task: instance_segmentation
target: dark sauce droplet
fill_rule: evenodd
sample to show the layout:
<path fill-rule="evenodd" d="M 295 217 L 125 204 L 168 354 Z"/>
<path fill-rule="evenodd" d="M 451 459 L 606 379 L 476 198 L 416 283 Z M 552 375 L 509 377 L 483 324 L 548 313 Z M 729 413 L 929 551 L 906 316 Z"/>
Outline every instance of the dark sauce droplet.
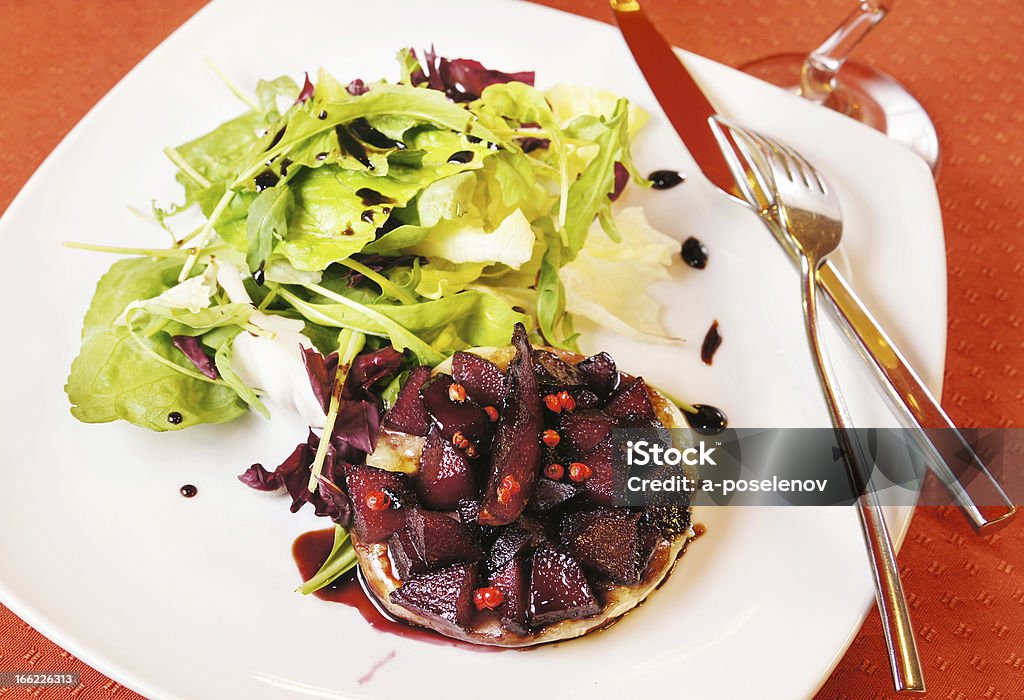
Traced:
<path fill-rule="evenodd" d="M 467 134 L 466 137 L 467 141 L 472 144 L 477 144 L 482 142 L 482 139 L 478 137 L 471 135 Z"/>
<path fill-rule="evenodd" d="M 328 114 L 325 109 L 318 114 L 317 118 L 320 120 L 326 120 L 328 116 Z"/>
<path fill-rule="evenodd" d="M 186 498 L 191 498 L 197 495 L 198 491 L 197 487 L 191 484 L 186 484 L 179 489 L 179 493 Z"/>
<path fill-rule="evenodd" d="M 321 161 L 325 160 L 328 156 L 328 152 L 321 152 L 316 154 L 315 158 L 317 161 Z"/>
<path fill-rule="evenodd" d="M 265 279 L 265 262 L 262 262 L 258 268 L 253 274 L 253 279 L 256 284 L 261 287 L 264 285 Z"/>
<path fill-rule="evenodd" d="M 377 191 L 370 188 L 361 188 L 356 191 L 356 195 L 359 196 L 364 206 L 373 206 L 385 204 L 394 203 L 393 199 L 384 195 Z"/>
<path fill-rule="evenodd" d="M 367 223 L 373 223 L 375 216 L 375 212 L 372 210 L 364 210 L 360 215 L 361 220 Z"/>
<path fill-rule="evenodd" d="M 176 425 L 183 423 L 183 417 L 181 413 L 176 411 L 173 411 L 168 414 L 167 419 L 169 423 Z"/>
<path fill-rule="evenodd" d="M 716 319 L 707 332 L 703 341 L 701 349 L 701 358 L 704 363 L 710 366 L 712 364 L 714 355 L 722 343 L 722 338 L 718 330 L 719 324 Z"/>
<path fill-rule="evenodd" d="M 368 121 L 364 118 L 360 118 L 350 123 L 348 126 L 352 133 L 362 141 L 378 149 L 404 149 L 405 145 L 403 142 L 393 139 L 370 125 Z"/>
<path fill-rule="evenodd" d="M 684 241 L 681 247 L 681 256 L 684 262 L 691 267 L 697 269 L 705 269 L 708 258 L 708 251 L 702 242 L 695 237 L 691 236 Z"/>
<path fill-rule="evenodd" d="M 473 152 L 468 150 L 464 151 L 459 151 L 454 153 L 448 158 L 447 162 L 453 164 L 465 164 L 471 162 L 474 156 Z"/>
<path fill-rule="evenodd" d="M 670 170 L 658 170 L 651 173 L 647 178 L 651 181 L 653 189 L 663 190 L 672 188 L 682 183 L 685 179 L 679 172 Z"/>
<path fill-rule="evenodd" d="M 266 170 L 255 177 L 255 181 L 256 191 L 259 192 L 275 186 L 280 179 L 278 175 L 272 171 Z"/>
<path fill-rule="evenodd" d="M 724 413 L 719 409 L 713 406 L 701 404 L 694 404 L 695 413 L 684 411 L 685 418 L 692 429 L 696 432 L 702 435 L 713 435 L 718 434 L 724 431 L 727 425 L 727 419 Z"/>
<path fill-rule="evenodd" d="M 282 139 L 285 133 L 286 127 L 282 127 L 275 135 L 272 140 L 268 146 L 265 150 L 269 151 L 275 147 Z"/>
<path fill-rule="evenodd" d="M 341 149 L 353 157 L 361 164 L 369 170 L 374 170 L 374 167 L 368 156 L 365 148 L 344 126 L 339 124 L 335 128 L 335 130 Z"/>

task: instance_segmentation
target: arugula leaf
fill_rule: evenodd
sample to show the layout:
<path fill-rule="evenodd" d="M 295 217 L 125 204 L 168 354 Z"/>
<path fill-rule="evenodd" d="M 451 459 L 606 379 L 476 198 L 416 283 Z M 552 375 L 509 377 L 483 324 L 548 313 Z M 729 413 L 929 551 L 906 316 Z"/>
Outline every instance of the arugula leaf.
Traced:
<path fill-rule="evenodd" d="M 300 93 L 299 85 L 290 76 L 280 76 L 272 80 L 259 80 L 255 90 L 258 103 L 264 113 L 278 113 L 278 99 L 281 98 L 289 103 L 293 103 Z"/>
<path fill-rule="evenodd" d="M 253 146 L 259 139 L 259 134 L 270 126 L 277 117 L 276 112 L 271 114 L 250 111 L 224 123 L 210 132 L 185 144 L 178 146 L 176 150 L 192 169 L 196 171 L 212 183 L 221 183 L 232 180 L 238 174 L 243 158 L 247 157 Z M 185 188 L 187 195 L 196 193 L 199 188 L 187 175 L 179 173 L 178 178 Z"/>
<path fill-rule="evenodd" d="M 480 123 L 473 113 L 448 101 L 443 94 L 433 90 L 397 85 L 381 84 L 375 86 L 367 93 L 357 97 L 350 96 L 320 105 L 327 116 L 321 120 L 317 114 L 301 110 L 294 113 L 283 136 L 278 140 L 276 134 L 264 136 L 250 151 L 248 165 L 235 180 L 232 187 L 255 187 L 251 179 L 265 167 L 265 161 L 285 156 L 309 139 L 320 136 L 338 126 L 358 119 L 390 115 L 404 116 L 501 144 L 500 140 L 488 129 Z"/>
<path fill-rule="evenodd" d="M 346 529 L 336 525 L 333 547 L 329 555 L 316 574 L 296 589 L 297 592 L 307 595 L 321 589 L 330 584 L 342 575 L 356 566 L 357 559 Z"/>
<path fill-rule="evenodd" d="M 580 176 L 569 188 L 565 226 L 568 254 L 563 262 L 569 262 L 582 248 L 591 225 L 602 210 L 610 210 L 611 203 L 608 195 L 614 189 L 614 167 L 616 162 L 624 159 L 624 153 L 628 153 L 628 102 L 621 98 L 617 103 L 614 111 L 594 140 L 599 150 Z"/>
<path fill-rule="evenodd" d="M 431 232 L 430 227 L 407 225 L 402 225 L 383 235 L 363 247 L 362 252 L 380 254 L 396 254 L 425 240 Z"/>
<path fill-rule="evenodd" d="M 491 85 L 484 90 L 479 101 L 484 108 L 503 117 L 515 119 L 521 124 L 536 123 L 544 130 L 557 159 L 559 176 L 559 208 L 556 228 L 560 229 L 564 227 L 567 215 L 567 194 L 569 187 L 567 168 L 567 151 L 558 122 L 542 93 L 531 86 L 518 82 L 511 82 L 502 84 Z"/>
<path fill-rule="evenodd" d="M 123 419 L 139 426 L 159 431 L 182 429 L 200 423 L 219 423 L 229 421 L 245 413 L 245 405 L 231 388 L 223 384 L 197 379 L 156 361 L 133 339 L 128 327 L 114 323 L 131 301 L 155 297 L 176 284 L 181 261 L 170 259 L 133 258 L 116 262 L 101 279 L 84 322 L 81 351 L 73 363 L 65 389 L 72 405 L 71 412 L 80 421 L 94 423 Z M 149 338 L 149 348 L 170 364 L 194 373 L 186 357 L 174 347 L 169 335 L 161 333 Z M 182 421 L 171 423 L 167 417 L 173 412 L 180 413 Z"/>
<path fill-rule="evenodd" d="M 227 385 L 231 387 L 248 406 L 259 413 L 265 418 L 270 419 L 270 412 L 259 398 L 255 391 L 244 383 L 232 367 L 232 345 L 224 342 L 214 355 L 214 363 L 221 377 Z"/>
<path fill-rule="evenodd" d="M 322 289 L 312 288 L 319 292 L 327 291 L 333 303 L 311 303 L 284 289 L 280 293 L 308 321 L 320 325 L 357 330 L 367 334 L 390 338 L 396 349 L 411 349 L 422 364 L 435 365 L 456 350 L 476 346 L 506 345 L 514 326 L 518 321 L 530 326 L 530 319 L 496 296 L 481 291 L 471 290 L 416 304 L 362 304 Z M 449 341 L 439 344 L 435 342 L 449 328 L 456 336 Z"/>
<path fill-rule="evenodd" d="M 266 189 L 256 197 L 250 206 L 246 220 L 246 234 L 248 241 L 246 260 L 250 273 L 254 273 L 264 265 L 276 242 L 285 238 L 287 231 L 287 218 L 294 199 L 291 189 L 285 185 Z"/>

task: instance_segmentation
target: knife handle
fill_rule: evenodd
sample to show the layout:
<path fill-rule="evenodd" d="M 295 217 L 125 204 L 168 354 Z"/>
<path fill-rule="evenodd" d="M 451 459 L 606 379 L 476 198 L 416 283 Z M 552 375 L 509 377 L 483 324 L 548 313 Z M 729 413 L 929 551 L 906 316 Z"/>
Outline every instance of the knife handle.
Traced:
<path fill-rule="evenodd" d="M 977 531 L 1004 522 L 1014 514 L 1015 507 L 975 450 L 966 440 L 902 354 L 831 262 L 827 262 L 818 270 L 817 279 L 844 331 L 866 364 L 871 368 L 896 414 L 904 424 L 916 428 L 913 433 L 927 458 L 928 466 L 944 485 Z"/>

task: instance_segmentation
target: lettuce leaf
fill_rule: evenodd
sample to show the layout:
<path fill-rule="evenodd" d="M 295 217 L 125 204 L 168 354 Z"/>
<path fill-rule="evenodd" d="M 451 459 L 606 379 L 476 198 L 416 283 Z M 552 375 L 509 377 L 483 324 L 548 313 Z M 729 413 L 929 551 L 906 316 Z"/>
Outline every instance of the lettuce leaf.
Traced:
<path fill-rule="evenodd" d="M 280 292 L 301 315 L 311 322 L 323 326 L 354 329 L 367 334 L 390 338 L 396 349 L 410 348 L 422 364 L 435 365 L 456 350 L 468 347 L 506 344 L 516 322 L 531 325 L 531 320 L 495 296 L 477 291 L 465 291 L 439 299 L 412 304 L 364 304 L 348 301 L 340 303 L 339 295 L 334 295 L 335 303 L 316 303 L 307 301 L 288 291 Z M 433 342 L 449 331 L 455 334 L 439 345 Z"/>
<path fill-rule="evenodd" d="M 532 258 L 536 235 L 522 211 L 517 209 L 504 219 L 494 231 L 486 232 L 478 225 L 456 221 L 444 222 L 436 226 L 428 237 L 409 249 L 413 253 L 431 258 L 439 258 L 454 263 L 475 263 L 502 264 L 516 270 Z"/>
<path fill-rule="evenodd" d="M 647 220 L 642 207 L 631 207 L 621 211 L 616 217 L 616 225 L 622 236 L 622 243 L 615 243 L 604 236 L 591 234 L 579 254 L 561 269 L 561 280 L 564 287 L 566 311 L 588 318 L 603 326 L 619 333 L 647 341 L 664 342 L 668 340 L 659 319 L 661 308 L 646 292 L 646 284 L 636 284 L 639 279 L 648 282 L 669 277 L 668 269 L 678 248 L 678 242 L 654 229 Z M 622 294 L 623 289 L 632 289 L 629 294 Z"/>
<path fill-rule="evenodd" d="M 128 327 L 115 323 L 127 306 L 136 300 L 156 297 L 177 284 L 180 260 L 136 258 L 116 262 L 100 281 L 84 321 L 81 351 L 73 363 L 65 389 L 70 400 L 72 414 L 82 422 L 97 423 L 121 419 L 155 431 L 177 430 L 201 423 L 220 423 L 232 420 L 246 412 L 246 406 L 232 389 L 222 384 L 198 379 L 174 368 L 195 372 L 187 358 L 173 344 L 171 337 L 163 332 L 146 339 L 146 349 L 133 337 Z M 183 419 L 175 424 L 168 417 L 174 411 Z M 155 361 L 154 354 L 164 361 Z"/>

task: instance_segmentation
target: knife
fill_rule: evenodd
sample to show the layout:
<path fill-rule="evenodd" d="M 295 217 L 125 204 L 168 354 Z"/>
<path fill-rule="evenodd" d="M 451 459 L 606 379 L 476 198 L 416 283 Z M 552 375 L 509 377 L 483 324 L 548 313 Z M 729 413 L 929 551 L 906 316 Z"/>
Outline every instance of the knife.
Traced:
<path fill-rule="evenodd" d="M 886 332 L 880 326 L 832 263 L 827 261 L 818 271 L 817 280 L 846 335 L 875 376 L 895 413 L 904 425 L 916 429 L 912 431 L 926 457 L 929 469 L 938 477 L 976 530 L 1003 524 L 1015 513 L 1015 507 L 975 450 L 959 431 Z M 669 120 L 705 176 L 728 196 L 733 197 L 735 183 L 708 122 L 717 112 L 668 42 L 653 25 L 636 0 L 611 0 L 611 6 L 620 29 L 638 65 Z M 780 228 L 769 224 L 770 229 L 795 262 L 796 252 Z"/>

